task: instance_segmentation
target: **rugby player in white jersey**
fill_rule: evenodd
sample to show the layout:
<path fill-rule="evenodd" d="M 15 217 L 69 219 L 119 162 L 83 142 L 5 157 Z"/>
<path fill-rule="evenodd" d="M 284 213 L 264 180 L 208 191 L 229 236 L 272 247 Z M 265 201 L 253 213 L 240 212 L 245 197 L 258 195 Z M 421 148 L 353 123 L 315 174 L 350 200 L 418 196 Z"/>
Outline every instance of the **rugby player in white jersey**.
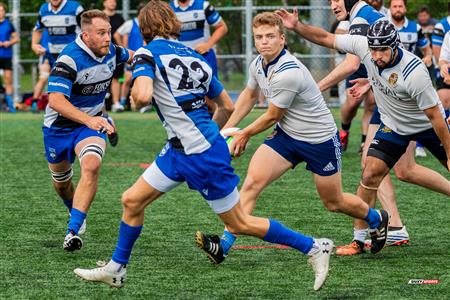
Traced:
<path fill-rule="evenodd" d="M 446 123 L 443 107 L 433 86 L 426 67 L 424 63 L 412 53 L 398 47 L 400 42 L 398 33 L 393 25 L 387 21 L 376 21 L 370 27 L 367 36 L 334 35 L 322 29 L 304 24 L 314 42 L 321 45 L 357 55 L 366 66 L 370 80 L 359 79 L 353 91 L 354 94 L 361 94 L 368 90 L 370 84 L 375 94 L 375 98 L 381 115 L 381 125 L 370 145 L 357 194 L 373 207 L 376 200 L 376 192 L 381 181 L 400 158 L 406 150 L 410 141 L 420 141 L 448 170 L 450 166 L 450 138 L 449 129 Z"/>
<path fill-rule="evenodd" d="M 267 111 L 247 127 L 233 134 L 234 138 L 230 146 L 235 156 L 240 156 L 245 149 L 250 138 L 275 125 L 274 131 L 257 150 L 251 160 L 246 178 L 241 191 L 241 201 L 244 208 L 249 214 L 253 211 L 258 197 L 265 187 L 302 162 L 306 162 L 306 169 L 312 172 L 318 193 L 326 208 L 334 212 L 341 212 L 353 217 L 368 220 L 372 214 L 378 214 L 375 210 L 371 209 L 358 196 L 342 192 L 341 171 L 341 147 L 337 129 L 332 115 L 326 104 L 317 84 L 306 67 L 284 48 L 285 42 L 284 28 L 281 18 L 274 13 L 268 12 L 256 15 L 253 21 L 253 30 L 255 46 L 260 54 L 250 65 L 248 85 L 238 98 L 235 110 L 223 128 L 235 127 L 251 111 L 257 100 L 260 90 L 269 104 Z M 236 237 L 226 229 L 221 239 L 224 245 L 224 256 L 226 256 Z M 381 210 L 383 226 L 376 224 L 371 224 L 372 232 L 381 231 L 381 235 L 386 236 L 388 214 Z M 379 252 L 384 245 L 383 240 L 374 237 L 376 242 L 371 249 L 373 254 Z M 204 234 L 205 237 L 218 239 L 217 236 Z M 206 252 L 212 251 L 204 248 Z M 215 263 L 221 263 L 222 259 Z"/>
<path fill-rule="evenodd" d="M 415 142 L 411 142 L 405 153 L 398 161 L 393 168 L 397 178 L 405 182 L 412 183 L 446 195 L 450 195 L 450 181 L 437 172 L 416 163 L 414 157 Z M 390 220 L 387 245 L 401 245 L 409 242 L 409 235 L 401 221 L 396 202 L 395 195 L 389 173 L 381 183 L 378 190 L 378 196 L 382 205 L 390 214 Z M 297 11 L 290 13 L 283 9 L 276 12 L 281 16 L 286 27 L 294 31 L 303 37 L 314 43 L 320 44 L 315 33 L 316 32 L 321 32 L 323 29 L 299 22 Z M 367 224 L 359 219 L 354 219 L 354 235 L 353 240 L 350 244 L 343 246 L 337 246 L 336 255 L 354 255 L 364 253 L 364 241 L 367 234 Z M 364 146 L 362 161 L 364 167 L 369 146 L 379 127 L 381 119 L 377 108 L 373 115 L 370 123 L 367 137 L 368 139 Z M 361 93 L 351 93 L 359 100 L 365 92 L 371 89 L 369 84 L 365 90 L 360 89 Z"/>

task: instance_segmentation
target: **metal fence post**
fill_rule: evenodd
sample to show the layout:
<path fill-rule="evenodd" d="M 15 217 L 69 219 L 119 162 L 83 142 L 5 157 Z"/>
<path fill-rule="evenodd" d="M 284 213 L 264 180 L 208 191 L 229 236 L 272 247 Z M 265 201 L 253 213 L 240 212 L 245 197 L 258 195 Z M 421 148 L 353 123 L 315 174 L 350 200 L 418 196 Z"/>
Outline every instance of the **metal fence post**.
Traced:
<path fill-rule="evenodd" d="M 130 2 L 129 0 L 122 0 L 122 17 L 126 20 L 130 19 L 129 18 Z"/>
<path fill-rule="evenodd" d="M 330 11 L 326 10 L 312 9 L 310 12 L 310 21 L 309 23 L 315 26 L 321 27 L 328 31 L 330 26 L 329 18 L 330 16 Z M 326 72 L 328 72 L 329 65 L 327 59 L 322 59 L 315 61 L 313 65 L 316 73 L 318 74 L 323 74 L 319 77 L 323 78 Z M 329 54 L 329 50 L 327 48 L 313 44 L 311 44 L 311 53 L 314 57 L 314 55 L 325 55 Z M 322 6 L 326 7 L 328 4 L 328 0 L 310 0 L 310 6 Z"/>
<path fill-rule="evenodd" d="M 252 52 L 253 47 L 252 32 L 252 9 L 253 5 L 252 0 L 245 0 L 245 69 L 246 79 L 248 79 L 248 67 L 249 67 L 252 60 L 253 53 Z"/>
<path fill-rule="evenodd" d="M 15 103 L 19 102 L 20 82 L 20 71 L 19 67 L 20 55 L 20 47 L 19 42 L 13 46 L 13 92 L 14 96 L 13 97 Z M 12 7 L 12 22 L 18 35 L 20 36 L 20 15 L 19 17 L 20 9 L 20 0 L 13 0 Z"/>

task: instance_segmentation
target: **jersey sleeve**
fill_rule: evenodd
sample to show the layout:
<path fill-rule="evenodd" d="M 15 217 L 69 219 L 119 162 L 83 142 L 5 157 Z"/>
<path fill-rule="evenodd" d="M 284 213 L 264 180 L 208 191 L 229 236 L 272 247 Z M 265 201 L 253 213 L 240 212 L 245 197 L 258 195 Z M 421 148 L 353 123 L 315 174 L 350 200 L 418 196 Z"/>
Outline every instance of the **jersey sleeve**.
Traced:
<path fill-rule="evenodd" d="M 440 60 L 446 60 L 444 61 L 450 62 L 450 31 L 448 32 L 447 32 L 444 38 L 440 54 Z"/>
<path fill-rule="evenodd" d="M 368 45 L 366 36 L 356 35 L 344 34 L 335 35 L 335 48 L 339 51 L 356 55 L 363 59 L 368 50 Z"/>
<path fill-rule="evenodd" d="M 253 90 L 256 90 L 258 86 L 258 84 L 256 78 L 256 65 L 260 57 L 258 56 L 250 65 L 248 75 L 247 87 Z"/>
<path fill-rule="evenodd" d="M 432 36 L 432 45 L 435 46 L 442 46 L 443 41 L 445 33 L 444 28 L 442 23 L 439 23 L 435 25 Z"/>
<path fill-rule="evenodd" d="M 143 47 L 138 49 L 135 53 L 132 64 L 132 70 L 133 68 L 132 76 L 132 80 L 135 80 L 137 77 L 142 76 L 149 77 L 155 79 L 156 65 L 153 55 L 150 50 Z"/>
<path fill-rule="evenodd" d="M 127 62 L 130 58 L 130 56 L 129 51 L 125 48 L 121 46 L 114 44 L 114 45 L 116 52 L 116 63 L 119 64 Z"/>
<path fill-rule="evenodd" d="M 117 30 L 117 32 L 122 36 L 130 33 L 132 29 L 132 20 L 126 20 Z"/>
<path fill-rule="evenodd" d="M 208 24 L 213 26 L 218 24 L 222 19 L 218 12 L 215 9 L 213 5 L 212 5 L 207 1 L 205 1 L 204 4 L 204 11 L 206 20 Z"/>
<path fill-rule="evenodd" d="M 304 77 L 299 67 L 292 67 L 294 68 L 287 69 L 275 74 L 272 82 L 270 88 L 271 89 L 267 100 L 276 106 L 280 108 L 289 108 L 297 95 L 297 94 L 301 92 L 303 88 Z"/>
<path fill-rule="evenodd" d="M 48 82 L 48 93 L 58 92 L 63 94 L 69 98 L 71 93 L 73 83 L 76 81 L 77 72 L 77 68 L 76 63 L 72 58 L 67 55 L 61 55 L 56 61 L 55 65 L 52 70 Z"/>
<path fill-rule="evenodd" d="M 40 9 L 38 14 L 38 18 L 36 22 L 35 26 L 33 30 L 41 30 L 45 28 L 45 27 L 42 21 L 42 6 L 41 9 Z"/>
<path fill-rule="evenodd" d="M 213 76 L 211 82 L 210 82 L 208 91 L 206 95 L 208 98 L 213 99 L 219 96 L 225 88 L 223 86 L 217 78 L 216 76 Z"/>
<path fill-rule="evenodd" d="M 406 82 L 407 90 L 411 97 L 416 100 L 419 109 L 424 110 L 439 104 L 440 100 L 438 95 L 436 91 L 433 87 L 432 82 L 425 64 L 421 63 L 412 71 L 408 77 L 404 79 Z"/>

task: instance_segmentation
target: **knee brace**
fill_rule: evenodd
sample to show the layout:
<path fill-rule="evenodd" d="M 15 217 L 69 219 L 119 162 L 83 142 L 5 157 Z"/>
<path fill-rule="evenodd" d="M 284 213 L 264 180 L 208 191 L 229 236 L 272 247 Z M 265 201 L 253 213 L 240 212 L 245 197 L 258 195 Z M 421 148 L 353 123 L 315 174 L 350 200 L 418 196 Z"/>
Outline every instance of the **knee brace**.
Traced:
<path fill-rule="evenodd" d="M 376 191 L 378 190 L 378 187 L 370 187 L 363 184 L 361 180 L 360 182 L 360 186 L 367 190 Z"/>
<path fill-rule="evenodd" d="M 52 178 L 55 182 L 65 182 L 69 181 L 72 177 L 73 176 L 73 172 L 72 165 L 69 169 L 69 170 L 61 172 L 56 172 L 50 169 L 51 174 Z"/>
<path fill-rule="evenodd" d="M 93 155 L 97 156 L 100 160 L 102 160 L 104 153 L 104 152 L 103 148 L 96 144 L 88 144 L 81 150 L 78 156 L 79 160 L 81 161 L 83 157 L 84 157 L 87 155 Z"/>

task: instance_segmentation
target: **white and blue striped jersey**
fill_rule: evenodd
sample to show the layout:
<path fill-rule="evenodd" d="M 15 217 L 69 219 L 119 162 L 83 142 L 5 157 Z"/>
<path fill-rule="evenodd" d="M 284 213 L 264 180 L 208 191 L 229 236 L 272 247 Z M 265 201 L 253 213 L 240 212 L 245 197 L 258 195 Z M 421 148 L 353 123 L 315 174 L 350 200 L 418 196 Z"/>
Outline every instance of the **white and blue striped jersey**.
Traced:
<path fill-rule="evenodd" d="M 387 19 L 386 16 L 381 13 L 374 8 L 363 1 L 361 1 L 353 8 L 349 18 L 350 25 L 349 30 L 349 35 L 359 35 L 366 36 L 368 30 L 370 26 L 378 20 Z"/>
<path fill-rule="evenodd" d="M 440 54 L 440 60 L 444 60 L 448 62 L 450 62 L 450 31 L 445 34 Z"/>
<path fill-rule="evenodd" d="M 211 99 L 216 98 L 223 90 L 223 86 L 212 73 L 212 69 L 203 57 L 190 48 L 174 40 L 169 40 L 157 38 L 147 45 L 139 49 L 135 54 L 133 61 L 133 80 L 140 76 L 153 78 L 153 97 L 152 101 L 167 133 L 169 141 L 177 148 L 182 148 L 187 155 L 201 153 L 210 148 L 213 143 L 219 135 L 219 129 L 217 125 L 211 118 L 205 103 L 205 96 Z"/>
<path fill-rule="evenodd" d="M 55 12 L 52 8 L 50 3 L 45 3 L 40 7 L 38 20 L 34 30 L 42 30 L 47 29 L 49 36 L 48 44 L 49 52 L 52 54 L 60 54 L 64 47 L 68 44 L 74 41 L 80 32 L 80 29 L 78 25 L 77 19 L 84 9 L 82 7 L 78 2 L 74 1 L 63 0 L 59 7 Z"/>
<path fill-rule="evenodd" d="M 449 31 L 450 31 L 450 16 L 449 16 L 442 19 L 435 25 L 434 30 L 432 36 L 432 45 L 438 46 L 442 46 L 445 34 Z"/>
<path fill-rule="evenodd" d="M 79 36 L 76 40 L 68 45 L 60 54 L 50 74 L 48 85 L 48 92 L 52 93 L 56 92 L 61 93 L 67 98 L 70 103 L 80 110 L 92 116 L 100 115 L 104 104 L 104 99 L 110 85 L 116 65 L 129 61 L 130 57 L 128 50 L 122 47 L 112 44 L 110 45 L 109 54 L 103 57 L 97 57 L 86 45 Z M 44 127 L 71 130 L 82 125 L 62 116 L 57 112 L 48 106 L 47 106 L 44 118 Z"/>
<path fill-rule="evenodd" d="M 399 34 L 400 41 L 404 49 L 408 50 L 410 52 L 414 53 L 416 46 L 420 48 L 424 48 L 424 47 L 428 46 L 429 42 L 427 38 L 423 34 L 420 25 L 413 21 L 405 17 L 403 26 L 399 27 L 395 26 Z"/>
<path fill-rule="evenodd" d="M 335 45 L 336 49 L 359 56 L 361 60 L 365 64 L 368 74 L 375 96 L 375 100 L 380 113 L 382 122 L 392 130 L 401 135 L 409 135 L 421 132 L 430 129 L 432 126 L 431 122 L 423 111 L 424 110 L 438 105 L 443 116 L 445 116 L 441 101 L 440 101 L 437 93 L 433 86 L 429 73 L 424 63 L 416 56 L 412 53 L 402 48 L 398 48 L 398 55 L 394 62 L 385 68 L 380 69 L 372 59 L 367 40 L 365 36 L 336 35 Z"/>
<path fill-rule="evenodd" d="M 183 44 L 194 49 L 197 44 L 208 41 L 210 34 L 209 24 L 213 26 L 221 22 L 222 18 L 215 9 L 208 1 L 200 0 L 190 0 L 188 7 L 180 7 L 178 1 L 175 0 L 170 2 L 170 6 L 174 11 L 178 18 L 182 23 L 181 33 L 178 40 Z"/>
<path fill-rule="evenodd" d="M 318 144 L 327 141 L 336 135 L 337 128 L 335 122 L 331 113 L 327 106 L 318 86 L 307 68 L 295 57 L 286 50 L 283 49 L 279 56 L 265 66 L 262 56 L 259 55 L 250 65 L 249 70 L 249 78 L 247 87 L 253 90 L 260 89 L 267 101 L 280 108 L 288 109 L 278 124 L 289 136 L 295 139 L 313 144 Z"/>

